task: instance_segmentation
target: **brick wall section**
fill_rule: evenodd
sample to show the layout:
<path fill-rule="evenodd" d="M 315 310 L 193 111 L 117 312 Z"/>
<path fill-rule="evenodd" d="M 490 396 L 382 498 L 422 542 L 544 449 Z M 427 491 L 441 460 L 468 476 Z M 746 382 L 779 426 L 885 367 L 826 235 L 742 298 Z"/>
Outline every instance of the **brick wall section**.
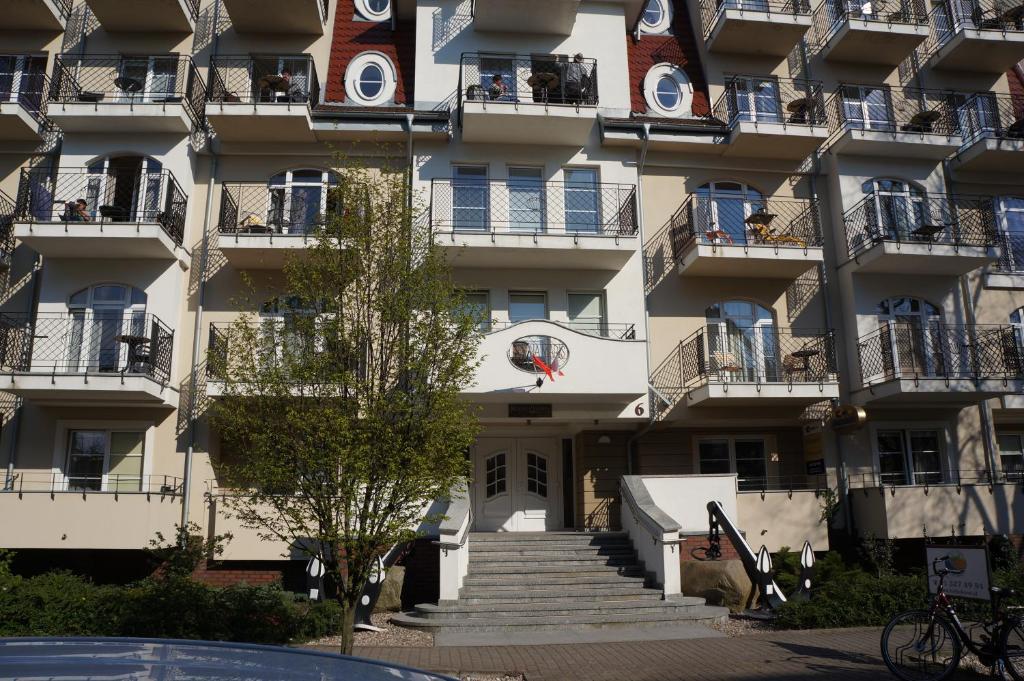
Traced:
<path fill-rule="evenodd" d="M 1016 69 L 1011 68 L 1007 73 L 1008 86 L 1010 94 L 1017 98 L 1024 97 L 1024 82 L 1021 78 Z"/>
<path fill-rule="evenodd" d="M 239 563 L 231 562 L 227 563 L 209 564 L 204 560 L 192 574 L 193 579 L 213 587 L 226 587 L 244 583 L 253 586 L 281 583 L 283 579 L 284 569 L 257 564 Z"/>
<path fill-rule="evenodd" d="M 656 64 L 666 62 L 674 64 L 682 69 L 689 78 L 694 90 L 692 112 L 695 117 L 710 114 L 708 88 L 700 60 L 696 38 L 699 28 L 692 25 L 686 3 L 682 0 L 673 0 L 674 4 L 672 35 L 642 35 L 638 43 L 630 33 L 626 36 L 629 64 L 632 111 L 641 114 L 648 112 L 643 92 L 643 81 L 650 68 Z"/>
<path fill-rule="evenodd" d="M 708 543 L 706 535 L 687 535 L 680 552 L 680 562 L 684 562 L 694 560 L 698 560 L 692 556 L 692 550 L 698 547 L 707 547 Z M 720 546 L 722 553 L 721 560 L 739 560 L 740 556 L 738 552 L 728 536 L 723 533 L 720 536 Z"/>
<path fill-rule="evenodd" d="M 348 63 L 358 54 L 368 51 L 378 51 L 388 56 L 396 66 L 398 78 L 395 100 L 400 105 L 412 105 L 414 101 L 413 84 L 414 78 L 415 26 L 413 22 L 397 22 L 393 31 L 390 22 L 369 22 L 357 20 L 353 0 L 339 0 L 335 18 L 326 88 L 326 102 L 346 102 L 344 79 Z"/>

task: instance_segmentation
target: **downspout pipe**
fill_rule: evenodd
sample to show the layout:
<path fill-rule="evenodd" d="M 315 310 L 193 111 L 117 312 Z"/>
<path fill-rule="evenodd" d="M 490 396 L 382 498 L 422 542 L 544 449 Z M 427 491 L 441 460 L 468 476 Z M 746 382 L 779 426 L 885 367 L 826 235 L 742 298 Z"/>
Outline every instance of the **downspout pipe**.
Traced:
<path fill-rule="evenodd" d="M 637 171 L 637 205 L 642 275 L 644 283 L 644 296 L 646 299 L 647 263 L 643 253 L 643 248 L 645 243 L 644 232 L 643 186 L 642 181 L 649 145 L 650 135 L 650 124 L 644 123 L 641 131 L 642 137 L 642 144 L 638 158 Z M 655 424 L 654 410 L 648 404 L 648 420 L 644 427 L 635 432 L 627 441 L 627 474 L 633 475 L 633 463 L 639 439 L 653 428 Z M 646 303 L 643 314 L 644 332 L 647 345 L 646 362 L 646 371 L 649 379 L 651 370 L 650 349 L 650 333 L 649 316 Z"/>

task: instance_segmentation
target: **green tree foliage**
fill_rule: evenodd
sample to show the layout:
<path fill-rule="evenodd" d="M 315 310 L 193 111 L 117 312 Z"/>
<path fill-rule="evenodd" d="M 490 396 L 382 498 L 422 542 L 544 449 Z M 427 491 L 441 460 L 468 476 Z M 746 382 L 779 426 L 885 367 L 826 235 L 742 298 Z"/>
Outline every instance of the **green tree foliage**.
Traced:
<path fill-rule="evenodd" d="M 342 652 L 351 652 L 351 625 L 357 600 L 378 559 L 394 545 L 414 538 L 431 502 L 445 497 L 468 476 L 466 452 L 478 431 L 475 416 L 459 395 L 473 380 L 480 334 L 443 256 L 428 231 L 413 218 L 420 212 L 410 197 L 405 176 L 338 160 L 339 186 L 331 191 L 332 208 L 305 254 L 287 261 L 278 302 L 293 312 L 283 321 L 254 322 L 255 315 L 240 318 L 230 329 L 222 351 L 209 358 L 211 373 L 223 381 L 223 397 L 212 409 L 212 422 L 221 439 L 223 455 L 217 477 L 237 490 L 225 499 L 229 512 L 268 541 L 281 541 L 320 561 L 325 569 L 325 592 L 339 604 L 346 625 Z M 264 301 L 250 299 L 242 309 L 259 310 Z"/>

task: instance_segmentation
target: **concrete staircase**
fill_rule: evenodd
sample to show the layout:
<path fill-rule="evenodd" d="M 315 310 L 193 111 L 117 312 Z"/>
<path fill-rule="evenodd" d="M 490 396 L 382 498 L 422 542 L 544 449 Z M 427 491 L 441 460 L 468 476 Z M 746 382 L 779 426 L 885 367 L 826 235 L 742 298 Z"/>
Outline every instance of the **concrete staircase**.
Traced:
<path fill-rule="evenodd" d="M 671 625 L 686 622 L 708 623 L 725 618 L 729 611 L 725 608 L 707 606 L 702 598 L 678 597 L 663 601 L 661 590 L 646 587 L 644 566 L 639 563 L 630 540 L 624 532 L 585 533 L 569 532 L 539 533 L 471 533 L 468 572 L 456 602 L 417 605 L 413 611 L 391 618 L 394 623 L 434 632 L 528 631 Z"/>

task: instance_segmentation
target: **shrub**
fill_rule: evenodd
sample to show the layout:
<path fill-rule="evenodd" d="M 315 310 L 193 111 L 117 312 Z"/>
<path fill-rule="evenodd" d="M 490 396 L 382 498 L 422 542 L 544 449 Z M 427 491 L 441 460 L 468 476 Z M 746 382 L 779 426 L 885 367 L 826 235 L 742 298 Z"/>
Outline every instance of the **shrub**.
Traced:
<path fill-rule="evenodd" d="M 14 579 L 0 595 L 0 636 L 39 636 L 116 635 L 118 627 L 118 609 L 112 594 L 117 587 L 98 587 L 85 579 L 67 572 L 54 572 L 28 579 Z"/>
<path fill-rule="evenodd" d="M 812 589 L 813 596 L 809 601 L 790 600 L 778 609 L 777 627 L 789 629 L 823 628 L 885 625 L 898 612 L 923 607 L 926 602 L 926 583 L 923 575 L 911 576 L 887 575 L 879 577 L 855 570 L 845 572 L 841 577 L 819 582 L 822 586 Z"/>

